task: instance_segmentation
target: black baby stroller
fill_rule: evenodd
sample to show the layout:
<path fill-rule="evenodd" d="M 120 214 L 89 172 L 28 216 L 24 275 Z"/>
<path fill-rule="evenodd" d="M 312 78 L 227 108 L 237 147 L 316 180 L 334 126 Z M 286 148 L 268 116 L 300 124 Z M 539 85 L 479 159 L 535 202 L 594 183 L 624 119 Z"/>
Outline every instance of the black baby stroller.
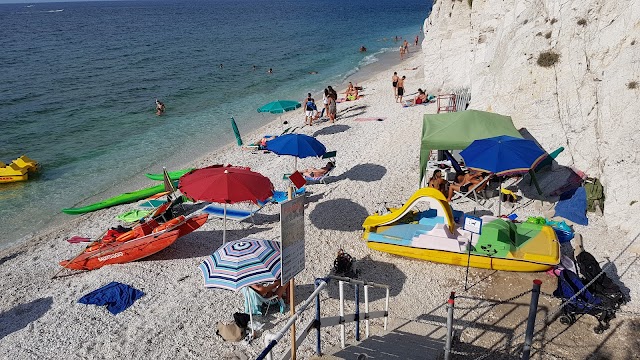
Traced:
<path fill-rule="evenodd" d="M 562 324 L 569 325 L 575 323 L 577 314 L 588 314 L 594 316 L 600 324 L 593 329 L 595 333 L 600 334 L 609 328 L 609 323 L 615 316 L 615 311 L 626 301 L 618 287 L 602 272 L 599 265 L 592 255 L 583 251 L 578 257 L 578 264 L 584 277 L 584 282 L 573 271 L 566 269 L 561 271 L 558 280 L 558 287 L 554 292 L 554 296 L 568 302 L 562 309 L 563 312 L 559 319 Z M 598 283 L 604 282 L 610 285 L 609 294 L 602 292 Z M 592 283 L 589 287 L 585 289 L 585 284 L 588 284 L 596 276 L 598 276 L 597 280 Z M 588 267 L 591 271 L 585 271 Z M 593 268 L 597 265 L 597 269 Z"/>

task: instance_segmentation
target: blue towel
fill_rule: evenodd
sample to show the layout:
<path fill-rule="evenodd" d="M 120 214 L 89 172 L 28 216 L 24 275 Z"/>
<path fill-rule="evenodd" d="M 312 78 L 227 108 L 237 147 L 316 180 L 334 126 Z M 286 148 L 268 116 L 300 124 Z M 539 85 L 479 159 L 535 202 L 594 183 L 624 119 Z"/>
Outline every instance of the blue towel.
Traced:
<path fill-rule="evenodd" d="M 118 314 L 126 309 L 134 303 L 134 302 L 145 294 L 143 292 L 128 285 L 116 282 L 113 282 L 83 296 L 83 297 L 78 300 L 79 303 L 88 304 L 94 304 L 100 306 L 107 305 L 107 309 L 114 315 Z"/>
<path fill-rule="evenodd" d="M 565 192 L 560 197 L 560 199 L 555 208 L 555 216 L 559 216 L 581 225 L 588 225 L 588 219 L 586 216 L 587 203 L 585 187 L 579 187 L 579 188 Z"/>

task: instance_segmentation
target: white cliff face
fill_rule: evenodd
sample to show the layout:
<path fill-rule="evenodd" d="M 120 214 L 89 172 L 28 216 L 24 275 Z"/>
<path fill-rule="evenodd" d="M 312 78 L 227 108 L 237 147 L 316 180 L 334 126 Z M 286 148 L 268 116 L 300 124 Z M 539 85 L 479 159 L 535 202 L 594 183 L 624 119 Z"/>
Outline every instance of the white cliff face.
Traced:
<path fill-rule="evenodd" d="M 608 226 L 619 226 L 627 230 L 635 228 L 640 220 L 640 188 L 637 183 L 640 173 L 640 0 L 570 0 L 564 1 L 474 0 L 472 9 L 466 1 L 437 0 L 430 16 L 425 22 L 425 39 L 422 44 L 425 55 L 425 90 L 439 94 L 458 88 L 471 88 L 471 108 L 511 115 L 517 128 L 524 127 L 549 153 L 563 145 L 566 150 L 556 159 L 560 165 L 572 166 L 600 179 L 606 189 L 605 215 Z M 538 56 L 547 50 L 559 54 L 558 62 L 545 68 L 537 64 Z"/>

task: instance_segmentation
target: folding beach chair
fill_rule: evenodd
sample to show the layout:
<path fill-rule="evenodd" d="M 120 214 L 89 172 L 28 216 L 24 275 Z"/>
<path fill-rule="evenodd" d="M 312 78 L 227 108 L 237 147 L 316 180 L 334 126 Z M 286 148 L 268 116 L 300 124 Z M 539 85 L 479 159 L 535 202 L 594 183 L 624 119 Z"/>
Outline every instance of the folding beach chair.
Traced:
<path fill-rule="evenodd" d="M 267 298 L 263 297 L 250 287 L 247 286 L 240 289 L 244 296 L 244 312 L 248 314 L 256 315 L 267 316 L 269 310 L 272 305 L 279 305 L 279 311 L 284 314 L 286 306 L 282 299 L 278 299 L 277 295 Z M 266 307 L 266 310 L 263 309 Z"/>
<path fill-rule="evenodd" d="M 493 204 L 487 198 L 485 193 L 485 189 L 492 175 L 489 175 L 485 177 L 478 183 L 469 188 L 467 192 L 455 191 L 452 200 L 453 201 L 473 200 L 481 206 L 486 208 L 490 208 Z"/>
<path fill-rule="evenodd" d="M 331 152 L 326 152 L 321 158 L 321 159 L 326 160 L 328 159 L 334 166 L 321 176 L 317 177 L 312 177 L 304 176 L 305 180 L 309 183 L 322 183 L 326 185 L 326 178 L 334 171 L 336 162 L 336 157 L 337 151 L 329 151 Z"/>

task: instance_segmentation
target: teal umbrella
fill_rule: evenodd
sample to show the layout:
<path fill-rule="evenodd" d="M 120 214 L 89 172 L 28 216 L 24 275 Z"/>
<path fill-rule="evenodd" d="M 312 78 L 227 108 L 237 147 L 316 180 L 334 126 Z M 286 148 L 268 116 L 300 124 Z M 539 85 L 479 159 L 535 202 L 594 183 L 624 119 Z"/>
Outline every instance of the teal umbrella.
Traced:
<path fill-rule="evenodd" d="M 276 100 L 278 101 L 271 102 L 257 109 L 258 112 L 268 112 L 274 114 L 278 113 L 282 113 L 294 110 L 301 107 L 301 105 L 299 102 L 290 100 Z"/>
<path fill-rule="evenodd" d="M 236 138 L 238 146 L 242 146 L 243 144 L 240 133 L 234 118 L 232 116 L 231 118 L 231 122 L 232 128 Z"/>

